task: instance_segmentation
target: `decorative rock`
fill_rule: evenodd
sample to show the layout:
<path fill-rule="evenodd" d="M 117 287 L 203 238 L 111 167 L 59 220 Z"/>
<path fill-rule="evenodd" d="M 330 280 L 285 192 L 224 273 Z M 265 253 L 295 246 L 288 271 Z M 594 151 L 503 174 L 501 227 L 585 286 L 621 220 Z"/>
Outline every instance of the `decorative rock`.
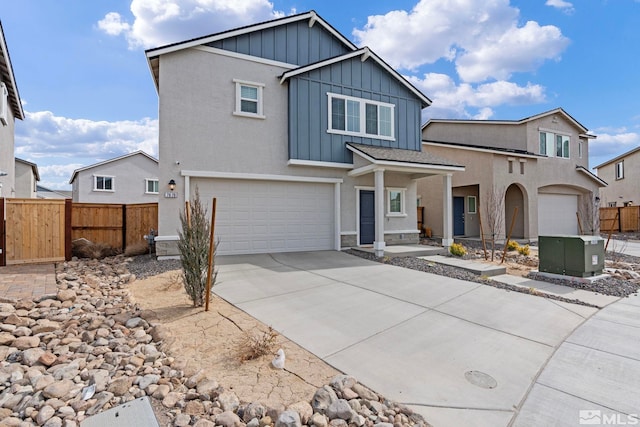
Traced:
<path fill-rule="evenodd" d="M 281 413 L 276 422 L 274 427 L 301 427 L 301 420 L 299 414 L 295 411 L 290 411 L 288 410 Z"/>
<path fill-rule="evenodd" d="M 357 382 L 355 378 L 351 376 L 345 375 L 339 375 L 334 377 L 330 383 L 331 387 L 332 387 L 338 392 L 343 392 L 344 389 L 348 388 L 352 388 Z"/>
<path fill-rule="evenodd" d="M 238 409 L 239 405 L 239 400 L 235 393 L 227 391 L 219 395 L 217 399 L 223 411 L 234 411 Z"/>
<path fill-rule="evenodd" d="M 116 396 L 121 396 L 127 393 L 132 384 L 133 378 L 124 376 L 122 377 L 116 378 L 111 381 L 107 387 L 107 391 L 114 394 Z"/>
<path fill-rule="evenodd" d="M 56 356 L 52 353 L 47 351 L 42 354 L 39 359 L 40 360 L 37 361 L 46 366 L 51 366 L 56 360 Z"/>
<path fill-rule="evenodd" d="M 331 403 L 327 409 L 325 413 L 329 419 L 334 420 L 332 419 L 339 418 L 345 420 L 350 420 L 352 416 L 352 411 L 351 407 L 347 401 L 343 399 L 340 399 Z"/>
<path fill-rule="evenodd" d="M 161 377 L 157 374 L 148 374 L 143 377 L 142 377 L 138 383 L 138 385 L 141 389 L 146 390 L 150 385 L 155 384 L 159 381 Z"/>
<path fill-rule="evenodd" d="M 322 414 L 316 412 L 311 416 L 309 425 L 311 425 L 315 427 L 327 427 L 328 423 L 326 416 Z"/>
<path fill-rule="evenodd" d="M 40 338 L 36 336 L 22 336 L 15 339 L 11 345 L 11 346 L 15 347 L 19 350 L 26 350 L 26 349 L 38 347 L 40 343 Z"/>
<path fill-rule="evenodd" d="M 329 386 L 326 385 L 316 391 L 312 400 L 311 405 L 314 411 L 324 414 L 329 405 L 334 402 L 338 400 L 338 398 L 334 390 Z"/>
<path fill-rule="evenodd" d="M 55 410 L 52 407 L 48 405 L 44 405 L 38 412 L 35 421 L 36 421 L 38 425 L 43 425 L 48 420 L 55 414 Z"/>
<path fill-rule="evenodd" d="M 165 407 L 170 408 L 171 408 L 175 407 L 177 403 L 180 399 L 181 398 L 181 394 L 176 392 L 169 392 L 166 396 L 162 401 L 162 403 Z"/>
<path fill-rule="evenodd" d="M 215 427 L 215 423 L 209 420 L 202 418 L 201 418 L 192 426 L 195 427 Z"/>
<path fill-rule="evenodd" d="M 57 299 L 60 301 L 75 301 L 75 300 L 77 296 L 75 292 L 75 291 L 67 289 L 62 289 L 58 291 L 57 295 Z"/>
<path fill-rule="evenodd" d="M 244 410 L 243 415 L 243 421 L 248 422 L 255 418 L 259 420 L 265 416 L 266 410 L 262 404 L 258 402 L 252 402 L 247 405 Z"/>
<path fill-rule="evenodd" d="M 185 414 L 192 415 L 200 415 L 204 413 L 204 407 L 203 403 L 199 400 L 192 400 L 188 402 L 187 403 L 184 409 Z"/>
<path fill-rule="evenodd" d="M 0 346 L 7 346 L 11 344 L 16 338 L 13 334 L 6 332 L 1 332 L 0 335 Z"/>
<path fill-rule="evenodd" d="M 46 351 L 41 348 L 30 348 L 23 351 L 22 356 L 22 362 L 28 366 L 32 366 L 38 362 L 40 358 Z"/>
<path fill-rule="evenodd" d="M 215 424 L 224 427 L 239 427 L 241 424 L 240 417 L 239 419 L 238 415 L 231 411 L 225 411 L 215 417 Z"/>
<path fill-rule="evenodd" d="M 329 426 L 334 427 L 347 427 L 348 425 L 346 421 L 338 418 L 330 421 Z"/>
<path fill-rule="evenodd" d="M 67 379 L 63 379 L 65 380 L 57 381 L 49 385 L 44 388 L 42 393 L 45 398 L 63 398 L 67 396 L 71 391 L 74 386 L 74 382 Z"/>
<path fill-rule="evenodd" d="M 373 392 L 359 383 L 357 383 L 351 387 L 352 390 L 360 396 L 360 398 L 373 401 L 378 401 L 378 396 Z"/>
<path fill-rule="evenodd" d="M 298 413 L 300 417 L 301 423 L 306 425 L 313 414 L 313 409 L 309 403 L 305 401 L 301 401 L 290 405 L 286 410 L 295 411 Z"/>
<path fill-rule="evenodd" d="M 191 417 L 189 415 L 185 414 L 178 414 L 175 419 L 173 425 L 177 427 L 184 427 L 189 425 L 191 421 Z"/>

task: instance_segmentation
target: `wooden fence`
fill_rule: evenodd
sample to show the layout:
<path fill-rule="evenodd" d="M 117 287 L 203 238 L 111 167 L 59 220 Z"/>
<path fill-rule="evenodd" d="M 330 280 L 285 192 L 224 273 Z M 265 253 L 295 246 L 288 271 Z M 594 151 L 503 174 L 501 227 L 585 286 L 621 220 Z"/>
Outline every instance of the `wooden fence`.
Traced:
<path fill-rule="evenodd" d="M 71 258 L 71 242 L 81 237 L 93 242 L 106 244 L 123 251 L 127 246 L 146 241 L 142 237 L 152 229 L 158 230 L 158 203 L 133 204 L 128 205 L 108 204 L 73 203 L 69 200 L 37 199 L 0 199 L 0 215 L 4 214 L 0 226 L 0 266 L 13 264 L 43 262 L 56 262 Z"/>
<path fill-rule="evenodd" d="M 604 207 L 600 208 L 600 228 L 601 232 L 640 232 L 640 206 L 628 206 L 626 207 Z"/>

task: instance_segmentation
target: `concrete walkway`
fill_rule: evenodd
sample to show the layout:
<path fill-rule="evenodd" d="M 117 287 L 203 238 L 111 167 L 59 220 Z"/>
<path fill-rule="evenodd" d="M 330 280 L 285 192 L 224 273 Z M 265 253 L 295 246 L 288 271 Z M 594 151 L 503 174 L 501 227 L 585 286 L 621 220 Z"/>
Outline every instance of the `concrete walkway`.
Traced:
<path fill-rule="evenodd" d="M 0 300 L 8 301 L 12 301 L 25 298 L 27 299 L 38 298 L 48 295 L 56 295 L 57 289 L 54 264 L 25 264 L 0 267 Z"/>
<path fill-rule="evenodd" d="M 389 398 L 409 405 L 435 426 L 509 426 L 542 369 L 568 336 L 598 309 L 566 303 L 369 261 L 339 252 L 328 252 L 219 257 L 219 283 L 213 290 L 219 295 L 294 341 L 340 370 L 354 376 L 363 383 Z"/>

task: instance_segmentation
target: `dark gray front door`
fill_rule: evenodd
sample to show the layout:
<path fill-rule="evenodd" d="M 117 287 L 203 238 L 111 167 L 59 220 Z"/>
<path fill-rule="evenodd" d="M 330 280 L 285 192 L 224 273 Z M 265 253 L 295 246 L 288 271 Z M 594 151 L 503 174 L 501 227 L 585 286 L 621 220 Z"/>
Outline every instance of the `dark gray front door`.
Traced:
<path fill-rule="evenodd" d="M 460 236 L 465 234 L 464 209 L 464 197 L 453 197 L 453 232 L 454 236 Z"/>
<path fill-rule="evenodd" d="M 375 237 L 375 202 L 374 191 L 362 190 L 359 193 L 360 219 L 359 217 L 360 240 L 359 244 L 363 245 L 368 244 L 373 244 Z"/>

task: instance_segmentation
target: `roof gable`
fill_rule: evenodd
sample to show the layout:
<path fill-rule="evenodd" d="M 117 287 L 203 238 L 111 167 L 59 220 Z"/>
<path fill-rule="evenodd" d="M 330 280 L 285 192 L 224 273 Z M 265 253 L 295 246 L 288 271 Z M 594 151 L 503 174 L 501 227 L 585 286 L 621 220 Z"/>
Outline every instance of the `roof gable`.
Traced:
<path fill-rule="evenodd" d="M 36 181 L 40 181 L 40 178 L 38 169 L 37 164 L 18 158 L 15 158 L 16 163 L 21 163 L 32 169 L 32 172 L 36 179 Z"/>
<path fill-rule="evenodd" d="M 606 161 L 594 167 L 593 169 L 597 169 L 605 166 L 614 162 L 616 162 L 623 159 L 635 154 L 635 153 L 640 152 L 640 146 L 637 147 L 620 155 L 616 157 Z"/>
<path fill-rule="evenodd" d="M 141 155 L 151 160 L 157 164 L 158 160 L 143 151 L 139 150 L 125 155 L 110 159 L 90 165 L 74 170 L 74 171 L 70 180 L 69 183 L 72 184 L 76 177 L 77 177 L 78 173 L 101 166 L 114 162 L 123 160 L 134 156 Z"/>
<path fill-rule="evenodd" d="M 0 23 L 0 80 L 6 84 L 9 95 L 10 104 L 15 118 L 24 119 L 24 113 L 13 71 L 13 70 L 1 22 Z"/>

